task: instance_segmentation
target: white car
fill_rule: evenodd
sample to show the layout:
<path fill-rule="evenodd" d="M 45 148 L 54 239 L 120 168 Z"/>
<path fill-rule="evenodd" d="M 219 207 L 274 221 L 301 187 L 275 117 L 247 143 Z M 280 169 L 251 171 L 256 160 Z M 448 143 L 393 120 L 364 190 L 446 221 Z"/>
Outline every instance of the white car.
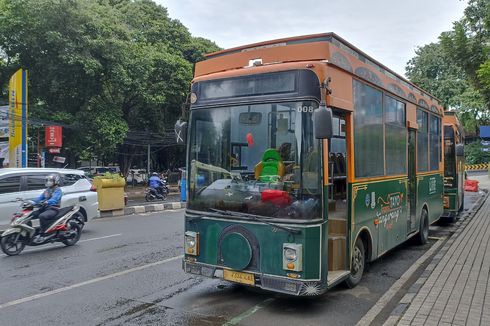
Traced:
<path fill-rule="evenodd" d="M 146 184 L 148 177 L 146 171 L 147 170 L 130 169 L 126 178 L 126 180 L 128 185 L 133 183 L 133 179 L 134 180 L 134 184 L 138 185 L 139 184 Z"/>
<path fill-rule="evenodd" d="M 0 225 L 5 225 L 10 223 L 12 215 L 20 210 L 21 200 L 31 200 L 37 198 L 46 188 L 46 176 L 52 174 L 58 174 L 60 177 L 63 194 L 61 202 L 61 207 L 65 207 L 79 204 L 81 213 L 84 215 L 85 222 L 100 216 L 98 208 L 98 198 L 95 189 L 87 178 L 82 170 L 41 168 L 6 168 L 0 170 Z"/>

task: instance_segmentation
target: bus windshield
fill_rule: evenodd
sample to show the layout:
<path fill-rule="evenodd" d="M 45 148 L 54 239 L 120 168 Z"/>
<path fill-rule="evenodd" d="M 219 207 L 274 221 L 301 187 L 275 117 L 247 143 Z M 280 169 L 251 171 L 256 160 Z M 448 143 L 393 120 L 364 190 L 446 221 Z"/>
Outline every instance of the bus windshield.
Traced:
<path fill-rule="evenodd" d="M 444 169 L 445 185 L 450 187 L 454 187 L 456 169 L 455 154 L 455 150 L 454 133 L 453 129 L 449 126 L 444 126 L 444 140 L 445 144 L 444 149 L 445 156 L 444 157 Z"/>
<path fill-rule="evenodd" d="M 191 127 L 189 149 L 189 185 L 190 189 L 188 209 L 210 212 L 223 211 L 245 213 L 279 219 L 311 220 L 321 218 L 321 150 L 320 141 L 314 138 L 312 116 L 318 104 L 312 101 L 301 101 L 233 106 L 192 110 L 190 120 Z"/>

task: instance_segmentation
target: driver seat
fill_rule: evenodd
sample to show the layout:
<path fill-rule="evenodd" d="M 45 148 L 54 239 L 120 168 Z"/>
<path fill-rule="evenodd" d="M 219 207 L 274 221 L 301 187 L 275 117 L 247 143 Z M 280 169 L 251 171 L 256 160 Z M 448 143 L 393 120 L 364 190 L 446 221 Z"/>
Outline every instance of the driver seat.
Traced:
<path fill-rule="evenodd" d="M 285 167 L 283 163 L 280 155 L 277 149 L 273 148 L 268 148 L 264 153 L 261 161 L 255 166 L 254 171 L 255 179 L 264 182 L 277 182 L 280 178 L 284 176 L 285 172 Z"/>

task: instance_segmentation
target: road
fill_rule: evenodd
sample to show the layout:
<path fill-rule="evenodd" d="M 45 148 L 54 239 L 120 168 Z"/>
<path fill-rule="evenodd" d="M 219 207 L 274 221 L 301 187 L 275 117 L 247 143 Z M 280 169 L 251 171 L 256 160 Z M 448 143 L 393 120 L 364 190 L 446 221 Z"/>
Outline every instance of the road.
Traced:
<path fill-rule="evenodd" d="M 50 325 L 142 325 L 222 325 L 226 323 L 245 325 L 351 325 L 356 323 L 406 270 L 433 244 L 433 240 L 423 247 L 405 243 L 370 265 L 361 283 L 354 290 L 340 286 L 320 297 L 314 298 L 293 298 L 248 288 L 219 280 L 202 278 L 182 273 L 181 266 L 184 210 L 175 210 L 156 213 L 95 220 L 87 224 L 80 243 L 72 247 L 55 244 L 27 250 L 17 257 L 0 256 L 0 324 L 19 325 L 41 324 Z M 450 228 L 435 225 L 430 235 L 440 237 L 449 236 Z M 471 196 L 467 196 L 467 208 L 472 200 Z"/>

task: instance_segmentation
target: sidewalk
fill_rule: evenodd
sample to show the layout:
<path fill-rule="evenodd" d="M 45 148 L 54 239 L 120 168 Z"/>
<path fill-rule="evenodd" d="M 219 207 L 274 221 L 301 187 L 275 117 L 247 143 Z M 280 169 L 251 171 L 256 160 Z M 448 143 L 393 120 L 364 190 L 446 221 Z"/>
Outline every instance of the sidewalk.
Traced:
<path fill-rule="evenodd" d="M 490 325 L 490 201 L 486 196 L 482 201 L 481 208 L 464 220 L 460 226 L 446 243 L 439 253 L 435 256 L 421 277 L 412 287 L 419 291 L 410 291 L 402 299 L 397 310 L 402 312 L 399 316 L 393 315 L 386 321 L 384 325 Z M 480 180 L 480 188 L 490 189 L 490 179 L 486 176 L 470 178 Z"/>

